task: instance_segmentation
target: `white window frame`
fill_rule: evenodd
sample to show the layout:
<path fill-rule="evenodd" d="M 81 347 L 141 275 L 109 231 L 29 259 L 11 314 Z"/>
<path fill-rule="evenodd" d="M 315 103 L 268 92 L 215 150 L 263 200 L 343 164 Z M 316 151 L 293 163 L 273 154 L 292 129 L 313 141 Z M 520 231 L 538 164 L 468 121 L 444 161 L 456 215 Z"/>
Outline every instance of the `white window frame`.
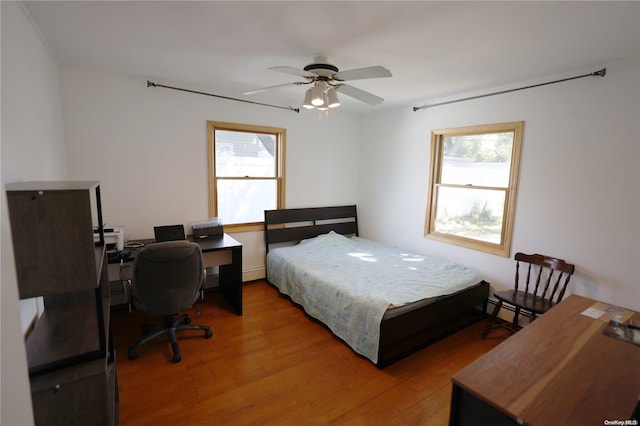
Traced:
<path fill-rule="evenodd" d="M 432 239 L 493 254 L 510 257 L 520 165 L 520 156 L 524 124 L 523 120 L 518 122 L 510 122 L 435 130 L 431 131 L 431 155 L 429 181 L 429 192 L 425 224 L 425 236 Z M 475 187 L 469 184 L 463 185 L 445 184 L 441 183 L 443 147 L 443 142 L 446 137 L 470 135 L 476 135 L 509 132 L 514 133 L 509 176 L 509 183 L 507 187 Z M 436 216 L 438 201 L 438 189 L 441 187 L 460 188 L 481 190 L 493 190 L 504 191 L 505 199 L 501 235 L 499 244 L 453 234 L 438 232 L 436 228 Z"/>

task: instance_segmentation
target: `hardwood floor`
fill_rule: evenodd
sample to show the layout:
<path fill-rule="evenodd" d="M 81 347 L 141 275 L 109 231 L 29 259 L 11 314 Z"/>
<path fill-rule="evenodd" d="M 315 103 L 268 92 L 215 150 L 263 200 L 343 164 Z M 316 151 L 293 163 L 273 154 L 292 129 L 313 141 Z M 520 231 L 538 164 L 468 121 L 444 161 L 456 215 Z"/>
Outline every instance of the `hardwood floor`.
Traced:
<path fill-rule="evenodd" d="M 170 363 L 171 349 L 166 338 L 162 337 L 138 348 L 139 359 L 131 362 L 127 357 L 127 346 L 140 337 L 139 323 L 149 320 L 141 313 L 130 314 L 123 308 L 112 313 L 114 344 L 117 354 L 120 396 L 120 425 L 171 425 L 213 424 L 308 425 L 331 424 L 349 425 L 392 424 L 414 424 L 444 425 L 448 422 L 451 388 L 450 376 L 503 341 L 508 335 L 496 330 L 485 341 L 480 338 L 484 321 L 446 338 L 382 370 L 377 369 L 370 361 L 356 354 L 322 325 L 306 316 L 302 310 L 264 281 L 244 284 L 244 316 L 236 316 L 216 292 L 208 293 L 204 302 L 200 303 L 203 315 L 197 318 L 192 310 L 193 323 L 211 326 L 214 337 L 206 341 L 199 332 L 187 332 L 178 337 L 183 360 L 177 364 Z"/>

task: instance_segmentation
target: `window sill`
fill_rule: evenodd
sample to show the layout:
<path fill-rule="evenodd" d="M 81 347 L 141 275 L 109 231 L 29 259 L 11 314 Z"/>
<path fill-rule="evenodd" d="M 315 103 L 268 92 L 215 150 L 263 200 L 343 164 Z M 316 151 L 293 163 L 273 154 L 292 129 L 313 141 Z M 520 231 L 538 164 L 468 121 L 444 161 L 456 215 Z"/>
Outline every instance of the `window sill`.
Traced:
<path fill-rule="evenodd" d="M 245 232 L 264 231 L 264 222 L 254 222 L 256 223 L 232 224 L 228 225 L 224 224 L 224 233 L 240 233 Z"/>

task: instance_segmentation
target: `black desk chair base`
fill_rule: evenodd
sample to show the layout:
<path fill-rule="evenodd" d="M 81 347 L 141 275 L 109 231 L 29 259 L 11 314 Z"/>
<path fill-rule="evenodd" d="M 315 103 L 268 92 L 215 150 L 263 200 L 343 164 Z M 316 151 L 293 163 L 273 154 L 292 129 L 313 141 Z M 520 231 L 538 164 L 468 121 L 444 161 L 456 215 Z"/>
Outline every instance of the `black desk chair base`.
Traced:
<path fill-rule="evenodd" d="M 142 345 L 154 339 L 159 336 L 166 334 L 170 341 L 172 347 L 173 355 L 172 362 L 177 363 L 181 361 L 181 355 L 177 340 L 176 332 L 187 330 L 195 330 L 204 331 L 204 339 L 212 338 L 213 334 L 208 326 L 198 325 L 191 325 L 191 320 L 187 314 L 183 314 L 174 320 L 175 315 L 168 315 L 164 317 L 164 324 L 155 323 L 149 324 L 142 324 L 141 329 L 144 337 L 129 347 L 128 352 L 128 359 L 133 360 L 138 358 L 137 348 Z"/>

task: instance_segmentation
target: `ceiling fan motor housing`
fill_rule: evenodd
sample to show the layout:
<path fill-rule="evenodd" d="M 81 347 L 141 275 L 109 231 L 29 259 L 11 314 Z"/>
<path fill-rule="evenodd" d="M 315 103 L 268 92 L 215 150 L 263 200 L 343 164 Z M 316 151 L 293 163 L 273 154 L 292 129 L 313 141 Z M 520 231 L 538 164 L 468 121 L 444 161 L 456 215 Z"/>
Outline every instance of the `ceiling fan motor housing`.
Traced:
<path fill-rule="evenodd" d="M 304 67 L 304 71 L 311 72 L 323 77 L 327 77 L 329 78 L 340 70 L 335 66 L 330 64 L 322 63 L 314 63 L 308 65 Z"/>

